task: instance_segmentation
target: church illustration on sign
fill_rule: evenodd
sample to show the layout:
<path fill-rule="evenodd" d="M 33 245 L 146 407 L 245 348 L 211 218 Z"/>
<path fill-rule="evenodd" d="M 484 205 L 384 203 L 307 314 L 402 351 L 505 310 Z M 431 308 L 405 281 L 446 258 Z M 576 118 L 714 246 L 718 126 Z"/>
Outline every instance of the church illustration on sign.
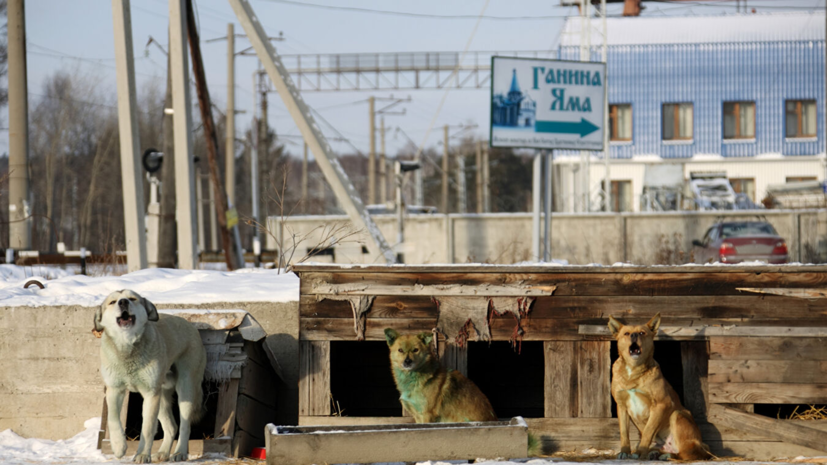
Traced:
<path fill-rule="evenodd" d="M 493 96 L 492 101 L 492 122 L 494 126 L 507 127 L 513 127 L 534 128 L 535 124 L 536 103 L 528 94 L 521 91 L 517 80 L 516 69 L 514 69 L 510 88 L 507 94 L 498 93 Z"/>

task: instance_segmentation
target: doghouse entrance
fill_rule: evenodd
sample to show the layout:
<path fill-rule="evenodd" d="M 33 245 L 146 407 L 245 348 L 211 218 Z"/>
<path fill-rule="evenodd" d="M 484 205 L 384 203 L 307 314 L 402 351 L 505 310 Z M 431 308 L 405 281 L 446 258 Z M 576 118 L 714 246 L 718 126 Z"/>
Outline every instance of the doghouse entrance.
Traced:
<path fill-rule="evenodd" d="M 361 342 L 332 341 L 330 352 L 330 378 L 332 410 L 334 415 L 359 417 L 372 416 L 380 417 L 403 416 L 397 388 L 391 372 L 388 344 L 383 341 L 365 341 Z"/>
<path fill-rule="evenodd" d="M 215 419 L 217 410 L 219 385 L 215 382 L 203 381 L 202 386 L 203 398 L 201 419 L 192 425 L 190 439 L 213 439 L 215 427 Z M 139 393 L 129 392 L 128 410 L 124 427 L 126 438 L 136 438 L 140 436 L 142 424 L 142 414 L 143 398 Z M 180 421 L 177 392 L 173 397 L 173 413 L 176 423 L 180 429 Z M 154 440 L 159 440 L 163 438 L 163 431 L 159 422 Z"/>
<path fill-rule="evenodd" d="M 529 418 L 540 418 L 544 416 L 544 390 L 545 368 L 543 345 L 542 341 L 531 341 L 523 342 L 519 353 L 513 349 L 509 341 L 496 341 L 491 343 L 483 342 L 469 342 L 468 347 L 468 376 L 482 391 L 488 398 L 498 418 L 507 418 L 518 416 Z"/>
<path fill-rule="evenodd" d="M 685 406 L 683 376 L 683 367 L 681 353 L 681 343 L 678 341 L 659 341 L 657 339 L 654 343 L 654 359 L 660 366 L 661 371 L 664 377 L 676 392 L 683 405 Z M 610 355 L 612 366 L 619 356 L 616 342 L 612 340 L 610 350 Z M 611 411 L 613 419 L 617 417 L 617 405 L 612 397 L 611 406 Z"/>

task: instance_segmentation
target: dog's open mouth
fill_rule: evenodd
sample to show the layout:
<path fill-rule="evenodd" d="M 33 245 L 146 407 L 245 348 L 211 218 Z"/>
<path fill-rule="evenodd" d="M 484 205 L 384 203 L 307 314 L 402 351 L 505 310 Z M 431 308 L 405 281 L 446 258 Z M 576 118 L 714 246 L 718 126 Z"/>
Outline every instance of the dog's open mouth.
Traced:
<path fill-rule="evenodd" d="M 629 349 L 629 353 L 631 357 L 637 357 L 641 355 L 641 349 L 640 345 L 636 342 L 634 342 L 630 345 Z"/>
<path fill-rule="evenodd" d="M 135 316 L 124 312 L 116 319 L 118 326 L 126 328 L 131 327 L 135 322 Z"/>

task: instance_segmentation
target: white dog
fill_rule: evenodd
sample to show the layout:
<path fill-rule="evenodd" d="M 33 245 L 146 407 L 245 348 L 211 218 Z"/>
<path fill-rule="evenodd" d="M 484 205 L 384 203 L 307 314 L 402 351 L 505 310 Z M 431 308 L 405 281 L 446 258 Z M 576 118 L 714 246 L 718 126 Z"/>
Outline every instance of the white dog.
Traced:
<path fill-rule="evenodd" d="M 94 319 L 95 331 L 101 332 L 101 371 L 105 384 L 111 445 L 116 457 L 120 459 L 126 452 L 127 445 L 123 426 L 120 422 L 120 411 L 127 391 L 140 393 L 143 398 L 142 425 L 140 439 L 134 461 L 147 464 L 153 460 L 151 453 L 157 424 L 159 419 L 165 434 L 156 460 L 184 461 L 188 459 L 188 443 L 192 423 L 197 421 L 201 413 L 202 392 L 201 385 L 206 363 L 206 353 L 198 331 L 194 326 L 182 318 L 169 315 L 158 315 L 155 305 L 128 289 L 111 293 L 102 304 Z M 172 410 L 172 393 L 177 391 L 181 425 L 178 443 L 174 454 L 170 455 L 177 427 Z"/>

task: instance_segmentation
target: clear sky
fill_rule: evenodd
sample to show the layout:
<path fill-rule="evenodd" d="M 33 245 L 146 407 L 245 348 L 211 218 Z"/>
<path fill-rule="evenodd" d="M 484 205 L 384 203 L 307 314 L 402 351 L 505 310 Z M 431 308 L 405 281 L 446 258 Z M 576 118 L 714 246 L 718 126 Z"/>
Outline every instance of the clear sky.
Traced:
<path fill-rule="evenodd" d="M 385 0 L 321 0 L 286 2 L 279 0 L 250 0 L 268 35 L 283 33 L 286 41 L 275 43 L 281 54 L 437 51 L 463 51 L 485 0 L 448 1 L 442 0 L 391 1 Z M 114 98 L 115 76 L 111 1 L 105 0 L 26 0 L 28 52 L 28 76 L 30 101 L 40 93 L 44 79 L 59 70 L 67 70 L 98 80 L 98 86 Z M 578 14 L 575 7 L 560 6 L 560 0 L 491 0 L 484 14 L 491 16 L 556 16 L 560 18 L 509 20 L 483 19 L 469 50 L 548 50 L 555 47 L 565 16 Z M 151 35 L 167 49 L 168 5 L 166 0 L 132 0 L 133 39 L 136 59 L 136 76 L 139 86 L 155 84 L 163 91 L 165 84 L 166 57 L 157 47 L 145 45 Z M 318 110 L 342 134 L 364 153 L 368 151 L 368 92 L 304 93 L 307 103 Z M 454 90 L 450 92 L 435 125 L 477 123 L 481 137 L 487 133 L 489 109 L 488 88 L 476 90 Z M 404 104 L 406 116 L 387 116 L 386 127 L 400 127 L 418 143 L 424 136 L 443 94 L 442 90 L 404 90 L 393 93 L 397 97 L 412 96 L 412 102 Z M 225 36 L 228 22 L 235 23 L 236 33 L 244 33 L 226 0 L 195 0 L 202 40 Z M 735 13 L 736 1 L 713 0 L 669 3 L 645 1 L 644 15 L 690 15 Z M 223 109 L 226 101 L 226 42 L 202 43 L 208 83 L 214 103 Z M 236 117 L 239 134 L 249 126 L 253 104 L 252 75 L 257 65 L 257 58 L 239 56 L 236 63 L 236 109 L 248 111 Z M 784 9 L 825 8 L 825 0 L 747 0 L 748 6 L 760 12 L 780 11 Z M 279 135 L 297 135 L 298 131 L 276 95 L 270 96 L 269 121 Z M 436 15 L 470 15 L 470 19 L 437 19 L 318 8 L 295 3 L 308 3 Z M 406 140 L 390 132 L 387 152 L 392 155 Z M 287 150 L 294 154 L 302 153 L 299 139 L 283 138 Z M 8 152 L 8 132 L 0 130 L 0 155 Z M 441 139 L 441 131 L 435 130 L 429 136 L 427 145 L 434 145 Z M 354 150 L 344 143 L 332 143 L 335 150 L 351 154 Z M 623 4 L 609 6 L 609 15 L 619 15 Z M 237 39 L 237 50 L 250 45 L 245 39 Z M 391 92 L 375 92 L 376 97 L 388 97 Z M 334 133 L 322 123 L 323 130 L 331 137 Z M 7 112 L 4 108 L 3 121 L 7 121 Z"/>

